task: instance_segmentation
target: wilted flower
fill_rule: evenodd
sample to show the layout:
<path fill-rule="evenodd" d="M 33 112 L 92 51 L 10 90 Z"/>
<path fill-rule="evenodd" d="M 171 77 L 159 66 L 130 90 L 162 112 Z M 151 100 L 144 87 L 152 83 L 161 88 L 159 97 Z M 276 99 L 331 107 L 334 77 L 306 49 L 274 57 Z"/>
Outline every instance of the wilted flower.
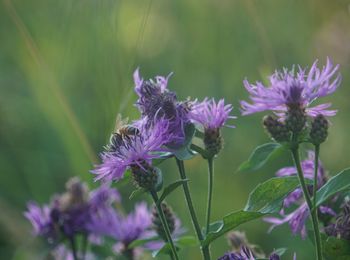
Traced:
<path fill-rule="evenodd" d="M 173 137 L 167 141 L 170 144 L 181 144 L 185 137 L 185 127 L 189 122 L 188 113 L 191 107 L 191 102 L 187 100 L 183 102 L 178 101 L 175 92 L 170 91 L 167 87 L 168 80 L 171 75 L 170 73 L 167 77 L 158 76 L 153 80 L 145 80 L 140 77 L 138 68 L 134 73 L 135 91 L 139 97 L 136 104 L 142 115 L 144 117 L 148 118 L 148 126 L 151 128 L 155 121 L 162 120 L 167 120 L 169 124 L 167 130 L 167 132 Z"/>
<path fill-rule="evenodd" d="M 301 234 L 302 238 L 305 238 L 307 234 L 305 223 L 308 218 L 310 214 L 309 210 L 306 203 L 302 201 L 303 195 L 301 188 L 297 188 L 286 197 L 283 204 L 284 208 L 281 210 L 280 214 L 282 218 L 272 217 L 268 217 L 264 218 L 265 221 L 271 223 L 272 225 L 269 230 L 270 231 L 275 227 L 281 225 L 285 223 L 289 223 L 291 229 L 293 234 Z M 314 176 L 314 152 L 308 151 L 308 158 L 301 163 L 305 179 L 306 178 L 312 180 Z M 326 172 L 323 166 L 321 161 L 319 161 L 318 173 L 317 175 L 318 181 L 318 185 L 317 190 L 321 187 L 326 183 L 327 179 Z M 276 174 L 278 176 L 291 176 L 297 174 L 297 169 L 294 167 L 286 167 L 279 170 Z M 319 209 L 320 215 L 327 215 L 334 216 L 335 212 L 331 208 L 324 206 L 320 206 Z M 297 209 L 292 212 L 288 214 L 285 214 L 285 210 L 292 205 L 299 205 Z M 312 184 L 308 187 L 312 188 Z"/>
<path fill-rule="evenodd" d="M 333 93 L 339 85 L 341 80 L 340 74 L 337 74 L 339 66 L 334 66 L 328 58 L 326 65 L 321 70 L 317 66 L 317 61 L 314 62 L 309 71 L 298 66 L 298 72 L 295 73 L 294 67 L 290 72 L 286 68 L 282 71 L 277 71 L 269 78 L 270 82 L 269 86 L 265 87 L 262 83 L 258 82 L 254 85 L 245 80 L 244 85 L 250 95 L 251 103 L 245 101 L 241 101 L 242 110 L 242 114 L 246 115 L 267 110 L 271 110 L 280 113 L 289 112 L 296 109 L 305 113 L 309 116 L 315 117 L 319 114 L 326 116 L 332 116 L 336 114 L 336 110 L 326 110 L 332 105 L 328 103 L 311 107 L 311 104 L 318 98 L 326 96 Z"/>
<path fill-rule="evenodd" d="M 160 156 L 157 152 L 163 151 L 163 145 L 173 137 L 167 133 L 169 125 L 167 120 L 158 120 L 154 125 L 152 129 L 145 126 L 145 119 L 141 119 L 143 120 L 136 123 L 140 130 L 140 134 L 129 136 L 118 136 L 113 150 L 107 150 L 101 154 L 102 162 L 101 164 L 96 166 L 92 173 L 96 174 L 96 180 L 100 180 L 102 179 L 106 181 L 118 180 L 122 178 L 124 173 L 127 169 L 131 169 L 135 177 L 140 177 L 144 172 L 145 178 L 154 176 L 151 174 L 154 170 L 151 165 L 151 160 Z"/>

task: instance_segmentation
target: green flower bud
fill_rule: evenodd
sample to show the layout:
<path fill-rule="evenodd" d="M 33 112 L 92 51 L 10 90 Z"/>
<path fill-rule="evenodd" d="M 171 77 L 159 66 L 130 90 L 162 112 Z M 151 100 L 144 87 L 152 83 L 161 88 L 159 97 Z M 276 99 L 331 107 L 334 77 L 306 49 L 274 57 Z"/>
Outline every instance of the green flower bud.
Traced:
<path fill-rule="evenodd" d="M 322 115 L 318 115 L 314 120 L 312 123 L 310 134 L 310 139 L 311 141 L 314 145 L 318 145 L 322 143 L 327 139 L 328 133 L 328 128 L 329 124 L 327 119 Z"/>
<path fill-rule="evenodd" d="M 280 142 L 286 142 L 290 141 L 290 135 L 291 135 L 289 130 L 285 124 L 279 121 L 275 118 L 269 115 L 270 116 L 265 116 L 263 119 L 263 124 L 265 128 L 270 135 L 275 141 Z"/>

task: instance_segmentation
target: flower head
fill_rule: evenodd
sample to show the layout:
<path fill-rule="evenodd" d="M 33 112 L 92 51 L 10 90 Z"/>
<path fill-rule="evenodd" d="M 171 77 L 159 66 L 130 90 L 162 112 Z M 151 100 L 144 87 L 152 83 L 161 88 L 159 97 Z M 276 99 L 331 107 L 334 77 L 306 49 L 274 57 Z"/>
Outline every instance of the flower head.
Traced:
<path fill-rule="evenodd" d="M 134 73 L 135 91 L 139 97 L 136 104 L 142 115 L 144 117 L 148 119 L 148 126 L 152 127 L 154 121 L 162 120 L 166 119 L 169 123 L 167 131 L 174 138 L 168 141 L 173 144 L 181 144 L 185 137 L 184 128 L 189 121 L 188 114 L 192 103 L 188 100 L 183 102 L 178 101 L 175 92 L 170 91 L 167 87 L 168 80 L 171 75 L 170 73 L 167 77 L 158 76 L 153 80 L 145 80 L 140 77 L 138 68 Z"/>
<path fill-rule="evenodd" d="M 108 212 L 105 211 L 103 215 L 97 214 L 92 214 L 92 224 L 101 236 L 108 236 L 116 240 L 117 242 L 114 248 L 116 252 L 121 254 L 128 250 L 128 245 L 134 241 L 138 239 L 146 238 L 148 235 L 148 230 L 151 226 L 152 222 L 151 217 L 151 213 L 147 207 L 146 203 L 140 203 L 136 205 L 134 211 L 126 215 L 120 213 L 114 209 L 112 209 Z"/>
<path fill-rule="evenodd" d="M 48 239 L 50 243 L 54 241 L 53 240 L 57 238 L 58 234 L 51 215 L 52 209 L 47 205 L 43 205 L 45 206 L 41 207 L 35 202 L 29 202 L 27 205 L 27 210 L 24 214 L 24 215 L 31 223 L 33 227 L 33 231 L 34 235 L 38 236 L 42 236 Z"/>
<path fill-rule="evenodd" d="M 205 98 L 202 102 L 195 102 L 193 105 L 189 115 L 190 119 L 195 123 L 202 125 L 204 129 L 218 129 L 224 126 L 234 128 L 234 126 L 226 124 L 228 119 L 233 119 L 237 117 L 229 116 L 233 108 L 231 104 L 225 104 L 224 99 L 221 99 L 216 103 L 214 99 L 209 99 Z"/>
<path fill-rule="evenodd" d="M 91 221 L 91 216 L 95 214 L 104 215 L 109 209 L 110 204 L 119 201 L 120 197 L 117 191 L 106 186 L 101 186 L 99 189 L 89 192 L 85 183 L 83 183 L 77 178 L 71 178 L 66 185 L 66 192 L 55 196 L 50 204 L 51 205 L 46 205 L 41 208 L 35 203 L 32 202 L 28 203 L 28 211 L 25 212 L 25 216 L 30 220 L 34 229 L 34 234 L 40 236 L 44 237 L 51 243 L 57 242 L 59 237 L 70 238 L 80 233 L 91 235 L 98 233 L 98 231 Z"/>
<path fill-rule="evenodd" d="M 337 73 L 339 66 L 334 66 L 328 58 L 326 65 L 321 69 L 317 67 L 317 61 L 314 62 L 309 71 L 298 66 L 298 72 L 295 72 L 294 68 L 289 72 L 286 68 L 282 71 L 277 71 L 269 78 L 270 82 L 269 86 L 265 87 L 262 83 L 258 82 L 254 85 L 245 80 L 244 85 L 250 95 L 251 103 L 245 101 L 241 101 L 242 110 L 242 114 L 246 115 L 267 110 L 271 110 L 278 113 L 282 112 L 286 112 L 290 109 L 297 107 L 304 111 L 308 116 L 315 117 L 319 114 L 326 116 L 334 116 L 337 110 L 327 110 L 332 105 L 329 103 L 311 107 L 311 104 L 318 98 L 332 94 L 336 90 L 339 85 L 342 77 Z"/>
<path fill-rule="evenodd" d="M 133 167 L 138 167 L 144 169 L 147 165 L 151 163 L 151 160 L 160 156 L 156 153 L 165 150 L 161 147 L 173 137 L 167 133 L 169 125 L 167 120 L 160 120 L 155 122 L 152 128 L 148 128 L 144 123 L 145 119 L 142 119 L 142 122 L 138 122 L 134 123 L 140 128 L 140 134 L 129 136 L 116 135 L 116 139 L 114 149 L 105 151 L 101 154 L 102 162 L 101 164 L 96 166 L 92 173 L 96 174 L 96 180 L 100 180 L 102 179 L 107 181 L 118 180 L 121 178 L 126 170 Z"/>
<path fill-rule="evenodd" d="M 233 108 L 231 104 L 225 104 L 224 99 L 218 100 L 220 101 L 216 103 L 214 99 L 207 100 L 207 98 L 200 102 L 195 102 L 192 107 L 189 116 L 192 122 L 199 125 L 204 128 L 204 139 L 203 139 L 206 151 L 208 152 L 209 157 L 215 156 L 219 153 L 222 148 L 223 144 L 223 140 L 220 129 L 224 126 L 234 128 L 234 125 L 227 125 L 227 120 L 237 118 L 229 115 Z"/>

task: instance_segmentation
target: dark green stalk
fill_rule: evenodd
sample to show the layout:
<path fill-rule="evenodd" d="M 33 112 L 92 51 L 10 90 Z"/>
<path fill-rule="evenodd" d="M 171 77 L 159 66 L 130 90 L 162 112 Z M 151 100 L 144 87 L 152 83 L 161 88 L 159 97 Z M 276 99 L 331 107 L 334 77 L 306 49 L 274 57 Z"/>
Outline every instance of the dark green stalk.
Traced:
<path fill-rule="evenodd" d="M 87 234 L 83 234 L 82 243 L 82 260 L 85 260 L 87 248 L 88 246 L 88 236 Z"/>
<path fill-rule="evenodd" d="M 185 182 L 183 184 L 183 188 L 185 197 L 188 207 L 193 225 L 199 241 L 202 242 L 204 239 L 196 214 L 192 201 L 188 184 L 189 183 Z M 176 158 L 177 165 L 179 170 L 180 176 L 182 180 L 186 180 L 187 179 L 185 171 L 184 163 L 183 161 Z M 205 260 L 209 260 L 211 259 L 208 245 L 204 247 L 201 247 L 202 253 Z"/>
<path fill-rule="evenodd" d="M 162 224 L 164 230 L 166 235 L 167 241 L 170 245 L 172 252 L 172 256 L 173 256 L 175 260 L 177 260 L 179 259 L 176 251 L 176 248 L 172 239 L 171 235 L 163 210 L 161 206 L 158 202 L 159 199 L 156 191 L 150 191 L 150 193 L 153 199 L 158 212 L 158 214 L 161 220 Z"/>
<path fill-rule="evenodd" d="M 315 145 L 315 150 L 314 148 L 315 153 L 314 164 L 314 175 L 313 192 L 313 208 L 317 215 L 316 197 L 317 188 L 318 182 L 317 184 L 318 178 L 318 163 L 319 159 L 320 145 Z"/>
<path fill-rule="evenodd" d="M 211 212 L 212 197 L 213 191 L 213 180 L 214 172 L 213 157 L 212 157 L 208 159 L 208 195 L 207 206 L 206 225 L 206 233 L 207 235 L 209 231 Z"/>
<path fill-rule="evenodd" d="M 70 236 L 69 239 L 70 243 L 73 256 L 73 258 L 74 260 L 78 260 L 77 251 L 75 240 L 73 236 Z"/>
<path fill-rule="evenodd" d="M 300 161 L 298 145 L 295 145 L 291 150 L 296 168 L 297 168 L 297 172 L 300 184 L 303 191 L 304 197 L 310 212 L 314 234 L 316 249 L 317 260 L 323 260 L 322 253 L 321 241 L 320 237 L 319 226 L 318 221 L 316 213 L 315 215 L 316 209 L 314 212 L 312 202 L 306 185 L 303 172 Z"/>

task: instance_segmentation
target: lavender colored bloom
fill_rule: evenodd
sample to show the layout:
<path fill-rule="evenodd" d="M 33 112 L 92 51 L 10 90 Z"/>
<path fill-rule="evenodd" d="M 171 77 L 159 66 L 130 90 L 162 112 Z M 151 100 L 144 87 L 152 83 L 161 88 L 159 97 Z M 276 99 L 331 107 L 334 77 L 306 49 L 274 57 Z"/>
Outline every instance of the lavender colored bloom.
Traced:
<path fill-rule="evenodd" d="M 250 95 L 251 103 L 245 101 L 241 101 L 242 110 L 242 114 L 246 115 L 267 110 L 271 110 L 278 113 L 285 112 L 289 109 L 295 107 L 300 107 L 308 116 L 315 117 L 319 114 L 326 116 L 334 116 L 337 111 L 335 110 L 327 110 L 331 105 L 330 103 L 322 104 L 311 107 L 311 104 L 318 98 L 332 94 L 336 90 L 340 83 L 341 77 L 338 73 L 338 65 L 334 66 L 328 58 L 326 65 L 321 69 L 317 67 L 317 61 L 314 62 L 309 71 L 298 66 L 298 72 L 295 73 L 294 68 L 289 72 L 286 68 L 282 71 L 276 71 L 269 79 L 271 84 L 267 87 L 260 82 L 258 82 L 254 85 L 245 80 L 244 85 Z"/>
<path fill-rule="evenodd" d="M 66 183 L 66 192 L 55 196 L 50 204 L 51 205 L 46 205 L 41 208 L 35 203 L 28 203 L 28 210 L 25 215 L 33 225 L 35 235 L 42 236 L 52 243 L 57 242 L 59 237 L 67 238 L 71 238 L 78 234 L 93 235 L 99 231 L 96 228 L 91 222 L 91 216 L 95 214 L 105 215 L 110 210 L 110 206 L 112 203 L 120 201 L 120 197 L 117 191 L 105 185 L 90 193 L 85 183 L 83 183 L 77 178 L 73 178 Z"/>
<path fill-rule="evenodd" d="M 224 99 L 220 99 L 217 104 L 214 99 L 209 99 L 205 98 L 202 102 L 195 102 L 192 107 L 189 116 L 193 123 L 197 123 L 201 125 L 206 129 L 214 130 L 222 127 L 226 125 L 227 127 L 234 128 L 234 126 L 226 124 L 228 119 L 235 119 L 235 116 L 230 116 L 230 112 L 231 112 L 233 108 L 231 104 L 225 104 Z"/>
<path fill-rule="evenodd" d="M 310 214 L 306 202 L 301 202 L 303 198 L 303 194 L 301 188 L 297 188 L 286 197 L 283 204 L 284 208 L 280 211 L 281 218 L 275 217 L 268 217 L 264 218 L 265 221 L 272 224 L 269 230 L 269 232 L 273 230 L 277 226 L 281 225 L 285 223 L 289 223 L 291 230 L 294 235 L 300 233 L 303 240 L 307 234 L 305 223 L 308 218 Z M 305 179 L 306 178 L 312 180 L 314 176 L 314 152 L 308 151 L 308 158 L 301 163 Z M 321 187 L 326 183 L 327 179 L 326 172 L 323 166 L 321 161 L 319 161 L 318 176 L 317 174 L 318 181 L 318 185 L 317 190 Z M 297 171 L 295 167 L 286 167 L 279 170 L 276 174 L 278 176 L 289 176 L 296 175 Z M 324 206 L 320 206 L 319 209 L 321 214 L 326 214 L 334 217 L 335 213 L 331 208 Z M 298 205 L 297 209 L 288 214 L 285 214 L 285 210 L 292 205 Z M 312 186 L 310 184 L 310 189 Z"/>
<path fill-rule="evenodd" d="M 140 203 L 135 206 L 134 211 L 125 216 L 121 214 L 114 209 L 112 209 L 109 211 L 104 211 L 104 214 L 93 214 L 91 222 L 93 227 L 99 235 L 113 237 L 117 242 L 113 248 L 116 252 L 121 254 L 128 250 L 128 245 L 134 241 L 138 239 L 146 238 L 148 235 L 148 230 L 151 226 L 152 222 L 151 217 L 151 213 L 147 207 L 146 203 Z"/>
<path fill-rule="evenodd" d="M 170 73 L 167 77 L 158 76 L 153 80 L 145 80 L 140 77 L 138 68 L 134 73 L 135 91 L 139 97 L 136 104 L 143 117 L 149 118 L 148 125 L 151 128 L 154 121 L 163 120 L 168 120 L 169 124 L 167 131 L 173 138 L 169 140 L 169 144 L 181 144 L 186 136 L 184 131 L 185 127 L 189 122 L 188 113 L 190 109 L 191 105 L 190 101 L 181 102 L 177 100 L 176 93 L 169 90 L 167 87 L 168 80 L 171 75 Z"/>
<path fill-rule="evenodd" d="M 58 236 L 57 231 L 53 222 L 51 218 L 51 214 L 52 210 L 49 205 L 43 205 L 45 206 L 41 207 L 35 202 L 29 202 L 27 205 L 28 210 L 24 213 L 25 217 L 30 221 L 33 227 L 33 231 L 34 235 L 38 236 L 42 236 L 46 238 L 51 242 Z"/>
<path fill-rule="evenodd" d="M 158 158 L 159 154 L 156 153 L 164 150 L 163 145 L 173 138 L 167 131 L 169 126 L 168 121 L 164 120 L 160 120 L 153 124 L 153 128 L 149 128 L 145 126 L 145 119 L 141 119 L 143 120 L 135 123 L 140 129 L 140 134 L 131 136 L 117 137 L 117 143 L 114 147 L 114 150 L 107 150 L 101 154 L 102 162 L 101 164 L 96 166 L 91 172 L 96 175 L 96 180 L 100 180 L 102 179 L 106 181 L 118 180 L 122 178 L 125 171 L 129 168 L 136 166 L 143 168 L 145 163 L 150 164 L 152 159 Z"/>

